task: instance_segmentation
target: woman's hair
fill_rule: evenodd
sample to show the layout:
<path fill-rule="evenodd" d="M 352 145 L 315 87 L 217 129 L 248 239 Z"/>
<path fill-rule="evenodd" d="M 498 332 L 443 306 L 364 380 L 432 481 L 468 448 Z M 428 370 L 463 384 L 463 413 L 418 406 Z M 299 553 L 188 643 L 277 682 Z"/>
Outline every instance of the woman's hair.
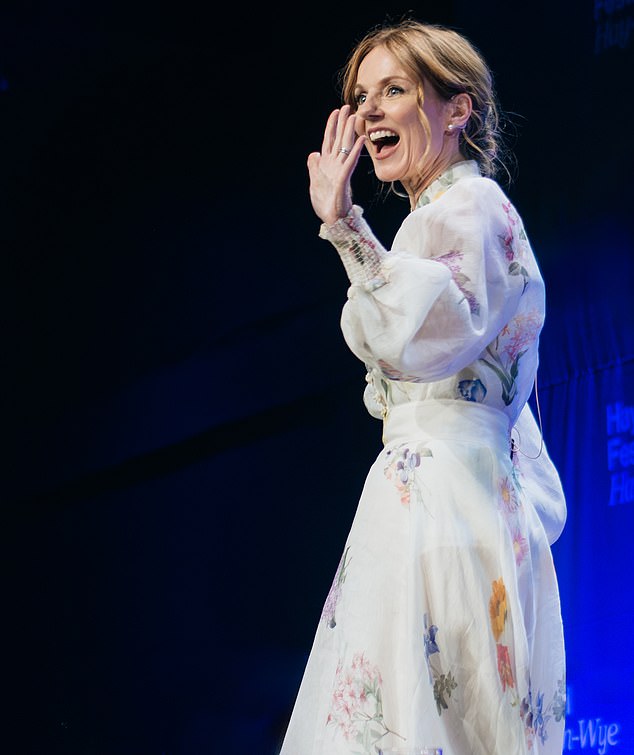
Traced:
<path fill-rule="evenodd" d="M 446 27 L 418 22 L 410 19 L 393 24 L 380 26 L 370 32 L 356 45 L 340 75 L 343 101 L 356 110 L 355 90 L 360 64 L 367 54 L 377 46 L 384 46 L 418 82 L 418 97 L 423 127 L 429 135 L 429 125 L 422 108 L 424 98 L 423 81 L 429 82 L 440 97 L 446 100 L 459 93 L 467 93 L 472 101 L 472 113 L 460 136 L 461 151 L 467 158 L 476 160 L 483 175 L 493 177 L 503 164 L 504 150 L 501 129 L 501 113 L 494 90 L 492 73 L 478 50 L 462 35 Z"/>

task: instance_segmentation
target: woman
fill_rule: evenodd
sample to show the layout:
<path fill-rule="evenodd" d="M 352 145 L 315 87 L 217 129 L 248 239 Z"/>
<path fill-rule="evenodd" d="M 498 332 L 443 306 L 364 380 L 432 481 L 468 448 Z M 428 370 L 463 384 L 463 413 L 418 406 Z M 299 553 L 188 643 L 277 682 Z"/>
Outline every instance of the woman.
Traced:
<path fill-rule="evenodd" d="M 496 165 L 497 114 L 490 72 L 478 52 L 464 37 L 446 28 L 409 21 L 370 32 L 354 49 L 343 76 L 344 105 L 329 116 L 321 151 L 308 156 L 311 202 L 322 223 L 321 233 L 339 252 L 351 282 L 341 324 L 348 347 L 367 365 L 366 407 L 384 423 L 384 448 L 371 469 L 326 604 L 281 751 L 283 755 L 375 753 L 379 748 L 441 746 L 445 755 L 562 753 L 565 702 L 564 655 L 559 598 L 550 547 L 564 526 L 565 504 L 559 478 L 549 459 L 528 403 L 538 364 L 538 339 L 544 316 L 544 285 L 520 218 L 492 176 Z M 388 253 L 379 243 L 351 199 L 350 178 L 365 146 L 380 181 L 400 183 L 412 206 Z"/>

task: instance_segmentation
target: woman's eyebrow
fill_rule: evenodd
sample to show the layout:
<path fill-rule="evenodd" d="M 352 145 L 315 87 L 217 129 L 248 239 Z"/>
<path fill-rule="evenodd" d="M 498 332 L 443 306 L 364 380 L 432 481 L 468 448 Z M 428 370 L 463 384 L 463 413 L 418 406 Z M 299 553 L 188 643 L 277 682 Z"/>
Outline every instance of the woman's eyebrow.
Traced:
<path fill-rule="evenodd" d="M 398 80 L 406 82 L 411 83 L 411 81 L 408 77 L 401 75 L 392 75 L 382 78 L 377 84 L 379 88 L 383 87 L 388 83 Z M 355 91 L 360 90 L 364 90 L 368 88 L 361 85 L 363 84 L 358 83 L 355 86 Z"/>

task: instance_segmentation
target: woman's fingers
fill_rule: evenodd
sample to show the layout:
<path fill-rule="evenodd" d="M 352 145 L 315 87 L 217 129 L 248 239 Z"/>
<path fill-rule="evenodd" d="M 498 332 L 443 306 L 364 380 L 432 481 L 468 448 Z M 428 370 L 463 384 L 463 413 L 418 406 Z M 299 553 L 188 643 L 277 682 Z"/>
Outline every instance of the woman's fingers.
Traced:
<path fill-rule="evenodd" d="M 342 128 L 341 144 L 338 151 L 342 154 L 350 154 L 356 142 L 356 134 L 355 130 L 356 116 L 355 114 L 350 114 L 345 120 L 341 122 Z"/>
<path fill-rule="evenodd" d="M 349 151 L 340 155 L 344 160 L 344 166 L 346 170 L 346 180 L 349 181 L 355 169 L 365 142 L 365 136 L 359 136 L 353 143 Z"/>
<path fill-rule="evenodd" d="M 338 109 L 331 112 L 326 124 L 322 146 L 321 153 L 326 154 L 331 152 L 335 143 L 339 114 L 340 111 Z"/>
<path fill-rule="evenodd" d="M 307 166 L 310 172 L 317 168 L 320 156 L 320 152 L 313 152 L 308 155 L 307 162 Z"/>
<path fill-rule="evenodd" d="M 355 125 L 356 115 L 352 113 L 349 105 L 344 105 L 339 109 L 332 111 L 327 121 L 322 146 L 321 154 L 333 157 L 342 156 L 350 152 L 355 141 Z"/>
<path fill-rule="evenodd" d="M 351 135 L 354 130 L 355 115 L 351 113 L 351 109 L 349 105 L 343 105 L 338 114 L 336 137 L 334 143 L 334 147 L 338 155 L 344 156 L 349 153 L 354 143 L 354 139 Z"/>
<path fill-rule="evenodd" d="M 358 160 L 364 146 L 366 139 L 365 135 L 360 135 L 355 138 L 353 142 L 353 146 L 350 155 L 350 160 L 356 164 Z"/>

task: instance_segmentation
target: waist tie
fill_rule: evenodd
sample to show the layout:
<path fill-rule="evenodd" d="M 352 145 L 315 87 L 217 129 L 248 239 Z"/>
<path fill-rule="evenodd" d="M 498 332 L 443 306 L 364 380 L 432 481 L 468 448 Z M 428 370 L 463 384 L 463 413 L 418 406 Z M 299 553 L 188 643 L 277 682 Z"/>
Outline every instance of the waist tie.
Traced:
<path fill-rule="evenodd" d="M 478 403 L 450 400 L 435 400 L 417 401 L 391 406 L 384 421 L 383 432 L 383 441 L 385 445 L 417 440 L 447 439 L 490 447 L 504 454 L 510 453 L 510 420 L 504 413 L 496 409 Z"/>

